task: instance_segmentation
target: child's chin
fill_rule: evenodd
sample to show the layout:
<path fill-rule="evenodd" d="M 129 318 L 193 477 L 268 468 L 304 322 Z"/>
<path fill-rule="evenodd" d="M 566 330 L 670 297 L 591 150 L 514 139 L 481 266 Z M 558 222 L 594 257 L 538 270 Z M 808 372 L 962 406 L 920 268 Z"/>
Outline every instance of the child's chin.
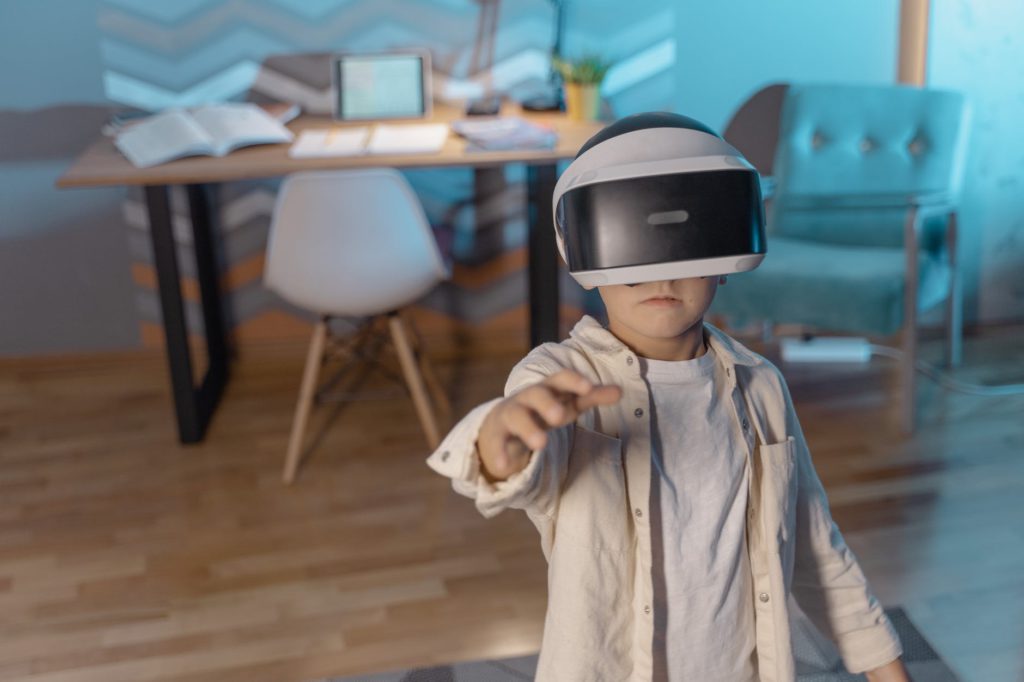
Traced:
<path fill-rule="evenodd" d="M 668 317 L 661 320 L 653 320 L 644 326 L 644 333 L 650 337 L 662 339 L 669 339 L 677 337 L 681 335 L 691 328 L 696 321 L 688 318 Z"/>

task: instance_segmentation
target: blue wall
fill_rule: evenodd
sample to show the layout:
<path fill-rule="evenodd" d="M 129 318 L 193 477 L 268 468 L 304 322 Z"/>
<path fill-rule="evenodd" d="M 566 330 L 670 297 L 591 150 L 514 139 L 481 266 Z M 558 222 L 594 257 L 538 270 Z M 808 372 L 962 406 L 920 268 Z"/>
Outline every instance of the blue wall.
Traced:
<path fill-rule="evenodd" d="M 899 1 L 889 0 L 812 2 L 807 0 L 729 0 L 725 2 L 677 3 L 676 28 L 676 109 L 721 130 L 740 103 L 763 86 L 775 82 L 816 81 L 889 83 L 895 80 L 897 58 Z"/>
<path fill-rule="evenodd" d="M 1024 111 L 1024 2 L 976 2 L 944 0 L 932 2 L 927 79 L 929 85 L 965 91 L 973 104 L 973 116 L 961 214 L 961 255 L 965 268 L 965 315 L 988 321 L 1024 318 L 1024 135 L 1021 131 Z"/>
<path fill-rule="evenodd" d="M 106 103 L 101 75 L 100 36 L 95 17 L 101 0 L 2 0 L 0 7 L 0 109 L 31 109 L 62 103 Z"/>
<path fill-rule="evenodd" d="M 26 354 L 87 351 L 135 347 L 139 342 L 137 314 L 129 268 L 130 259 L 120 212 L 123 190 L 56 191 L 55 181 L 86 142 L 96 136 L 98 126 L 107 116 L 96 17 L 99 0 L 3 0 L 0 4 L 0 354 Z M 72 103 L 75 108 L 50 109 L 51 117 L 40 110 Z"/>

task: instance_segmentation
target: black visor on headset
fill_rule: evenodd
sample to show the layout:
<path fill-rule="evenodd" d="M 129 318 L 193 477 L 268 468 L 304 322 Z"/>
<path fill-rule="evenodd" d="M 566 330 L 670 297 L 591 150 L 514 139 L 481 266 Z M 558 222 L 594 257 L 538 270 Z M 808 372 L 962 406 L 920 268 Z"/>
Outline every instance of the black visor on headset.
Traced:
<path fill-rule="evenodd" d="M 566 192 L 557 204 L 556 227 L 562 233 L 569 270 L 573 272 L 681 261 L 766 253 L 759 181 L 756 172 L 743 169 L 728 169 L 631 178 L 585 185 Z"/>

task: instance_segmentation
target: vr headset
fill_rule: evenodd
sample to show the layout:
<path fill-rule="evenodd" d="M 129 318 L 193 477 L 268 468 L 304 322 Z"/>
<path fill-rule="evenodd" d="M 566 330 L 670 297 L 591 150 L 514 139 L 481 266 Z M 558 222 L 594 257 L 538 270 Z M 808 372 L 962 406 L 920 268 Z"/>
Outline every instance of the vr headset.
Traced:
<path fill-rule="evenodd" d="M 552 197 L 557 247 L 572 276 L 585 288 L 736 273 L 755 269 L 763 259 L 766 251 L 760 177 L 755 168 L 734 148 L 701 122 L 681 115 L 660 112 L 639 114 L 622 119 L 593 136 L 581 149 L 557 183 Z"/>

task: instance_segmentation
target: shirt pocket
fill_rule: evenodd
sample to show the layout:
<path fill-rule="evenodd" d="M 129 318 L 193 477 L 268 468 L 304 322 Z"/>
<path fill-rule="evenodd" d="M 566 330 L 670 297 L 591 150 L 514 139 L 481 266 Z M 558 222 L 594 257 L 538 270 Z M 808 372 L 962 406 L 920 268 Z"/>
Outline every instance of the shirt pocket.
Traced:
<path fill-rule="evenodd" d="M 774 536 L 780 548 L 794 535 L 796 519 L 795 513 L 798 490 L 798 481 L 796 461 L 796 442 L 794 436 L 790 436 L 784 441 L 772 444 L 763 444 L 759 447 L 762 464 L 762 502 L 770 536 Z"/>
<path fill-rule="evenodd" d="M 560 494 L 555 533 L 555 544 L 566 543 L 595 550 L 627 551 L 630 546 L 630 523 L 626 493 L 621 440 L 576 424 L 574 430 L 566 477 Z"/>

